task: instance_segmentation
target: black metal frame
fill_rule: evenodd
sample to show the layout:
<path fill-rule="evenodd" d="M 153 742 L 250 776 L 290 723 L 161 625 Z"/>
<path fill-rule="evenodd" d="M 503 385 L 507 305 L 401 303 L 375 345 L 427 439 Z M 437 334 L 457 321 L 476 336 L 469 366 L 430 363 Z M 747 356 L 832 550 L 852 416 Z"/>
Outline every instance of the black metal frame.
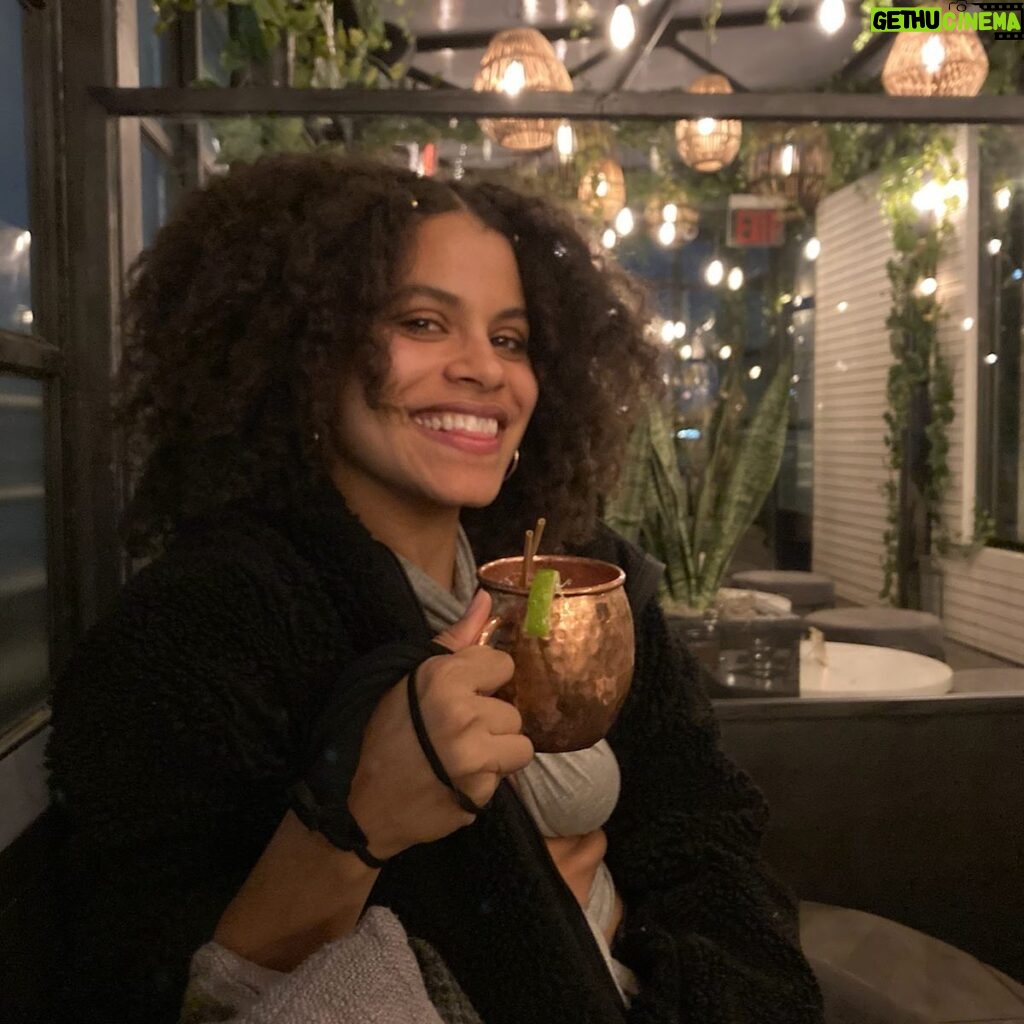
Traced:
<path fill-rule="evenodd" d="M 678 90 L 646 92 L 525 92 L 516 97 L 458 89 L 404 89 L 386 90 L 308 89 L 270 87 L 218 88 L 122 88 L 94 87 L 88 92 L 109 117 L 174 117 L 186 120 L 219 116 L 270 115 L 392 115 L 502 117 L 554 117 L 570 119 L 646 120 L 711 117 L 756 121 L 817 122 L 854 122 L 858 121 L 1024 125 L 1024 99 L 1019 96 L 988 96 L 969 98 L 943 98 L 893 97 L 875 94 L 782 93 L 692 94 Z"/>

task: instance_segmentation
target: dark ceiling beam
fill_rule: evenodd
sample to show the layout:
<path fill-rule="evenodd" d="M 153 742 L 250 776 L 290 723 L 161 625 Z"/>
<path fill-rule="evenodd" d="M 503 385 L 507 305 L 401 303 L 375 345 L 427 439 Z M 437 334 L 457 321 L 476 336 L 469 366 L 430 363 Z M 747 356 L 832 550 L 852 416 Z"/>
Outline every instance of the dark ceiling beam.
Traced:
<path fill-rule="evenodd" d="M 427 72 L 410 65 L 405 72 L 405 77 L 416 83 L 426 85 L 433 88 L 446 89 L 455 89 L 459 87 L 437 75 Z"/>
<path fill-rule="evenodd" d="M 416 50 L 420 53 L 433 52 L 446 49 L 460 50 L 465 49 L 484 49 L 500 28 L 490 30 L 467 32 L 448 32 L 426 33 L 415 37 Z M 596 25 L 582 31 L 579 26 L 568 23 L 533 26 L 550 41 L 584 39 L 593 38 L 602 32 Z"/>
<path fill-rule="evenodd" d="M 880 33 L 873 36 L 867 44 L 857 53 L 848 58 L 836 74 L 836 80 L 841 81 L 850 81 L 860 73 L 885 47 L 891 41 L 888 34 Z"/>
<path fill-rule="evenodd" d="M 749 92 L 749 89 L 718 66 L 678 40 L 674 38 L 669 45 L 678 53 L 703 71 L 708 73 L 722 75 L 728 80 L 734 92 L 742 93 Z"/>
<path fill-rule="evenodd" d="M 745 12 L 727 13 L 723 12 L 716 22 L 715 28 L 716 32 L 730 29 L 766 27 L 765 15 L 763 11 L 754 10 Z M 781 24 L 798 24 L 814 20 L 817 15 L 817 6 L 808 6 L 790 9 L 783 8 L 779 13 Z M 700 16 L 673 18 L 668 28 L 673 36 L 682 31 L 706 31 L 705 20 Z"/>
<path fill-rule="evenodd" d="M 582 61 L 576 66 L 569 71 L 570 77 L 574 79 L 590 70 L 594 67 L 604 62 L 610 56 L 610 51 L 606 49 L 602 49 Z"/>
<path fill-rule="evenodd" d="M 612 68 L 613 79 L 608 88 L 612 91 L 626 90 L 635 76 L 641 64 L 649 55 L 661 39 L 672 20 L 673 0 L 662 0 L 658 4 L 642 10 L 633 16 L 637 19 L 636 36 L 632 44 L 624 50 L 612 55 L 605 69 Z"/>
<path fill-rule="evenodd" d="M 589 92 L 524 92 L 513 98 L 497 92 L 480 93 L 467 89 L 420 90 L 416 89 L 368 90 L 263 87 L 135 88 L 91 87 L 88 95 L 109 115 L 117 117 L 174 117 L 188 121 L 211 116 L 337 114 L 353 116 L 395 115 L 601 119 L 713 118 L 767 121 L 964 123 L 1024 125 L 1024 106 L 1019 95 L 983 96 L 970 98 L 896 97 L 882 94 L 770 93 L 691 94 L 680 90 L 626 91 L 608 94 Z"/>

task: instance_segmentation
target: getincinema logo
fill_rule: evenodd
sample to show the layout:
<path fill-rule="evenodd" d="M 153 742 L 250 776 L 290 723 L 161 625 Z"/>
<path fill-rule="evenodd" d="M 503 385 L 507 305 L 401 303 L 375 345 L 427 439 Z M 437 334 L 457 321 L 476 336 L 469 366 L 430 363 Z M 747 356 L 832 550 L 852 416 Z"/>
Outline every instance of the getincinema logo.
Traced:
<path fill-rule="evenodd" d="M 950 1 L 946 6 L 907 8 L 873 7 L 870 14 L 871 32 L 932 32 L 973 30 L 994 32 L 994 39 L 1024 39 L 1024 2 L 987 2 L 971 3 Z"/>

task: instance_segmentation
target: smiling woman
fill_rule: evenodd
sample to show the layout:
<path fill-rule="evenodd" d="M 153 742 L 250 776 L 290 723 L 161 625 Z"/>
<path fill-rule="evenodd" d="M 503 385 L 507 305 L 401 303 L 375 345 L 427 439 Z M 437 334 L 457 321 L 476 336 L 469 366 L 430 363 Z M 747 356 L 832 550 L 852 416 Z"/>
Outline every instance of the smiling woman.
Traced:
<path fill-rule="evenodd" d="M 55 688 L 49 765 L 69 837 L 67 1016 L 102 1007 L 109 1019 L 158 1023 L 184 1020 L 356 1021 L 564 1022 L 689 1021 L 754 1024 L 769 1005 L 781 1024 L 819 1022 L 820 998 L 799 947 L 793 903 L 761 866 L 762 799 L 723 756 L 693 660 L 670 644 L 657 600 L 659 566 L 596 521 L 601 492 L 615 476 L 632 411 L 654 379 L 638 293 L 551 205 L 493 184 L 446 184 L 386 166 L 285 156 L 238 167 L 189 198 L 135 267 L 128 297 L 118 416 L 127 438 L 134 489 L 126 520 L 132 553 L 153 558 L 84 643 Z M 476 589 L 476 560 L 514 551 L 539 512 L 549 516 L 544 548 L 615 563 L 635 627 L 631 689 L 609 734 L 589 749 L 536 756 L 516 706 L 494 696 L 514 676 L 511 656 L 478 643 L 490 613 L 490 596 Z"/>

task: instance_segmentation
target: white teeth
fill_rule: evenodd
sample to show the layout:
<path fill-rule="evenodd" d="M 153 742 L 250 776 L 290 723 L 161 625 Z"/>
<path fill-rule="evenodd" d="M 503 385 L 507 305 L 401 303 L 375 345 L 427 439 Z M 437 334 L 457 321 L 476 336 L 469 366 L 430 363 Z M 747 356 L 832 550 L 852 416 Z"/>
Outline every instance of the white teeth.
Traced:
<path fill-rule="evenodd" d="M 489 417 L 480 417 L 472 415 L 446 412 L 442 414 L 421 414 L 414 417 L 415 422 L 429 429 L 448 432 L 455 431 L 478 434 L 488 436 L 496 436 L 499 426 L 497 419 Z"/>

